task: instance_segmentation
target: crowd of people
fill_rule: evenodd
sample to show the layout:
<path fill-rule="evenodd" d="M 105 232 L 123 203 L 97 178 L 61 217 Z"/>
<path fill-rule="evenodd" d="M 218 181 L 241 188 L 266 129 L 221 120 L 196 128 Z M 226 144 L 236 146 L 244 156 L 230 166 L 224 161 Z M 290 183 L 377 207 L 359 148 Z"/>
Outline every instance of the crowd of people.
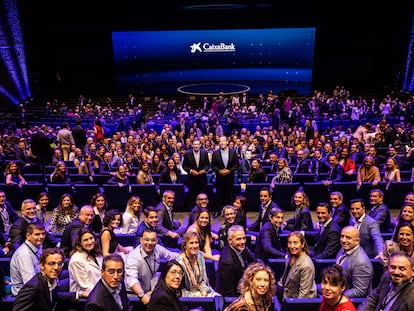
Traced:
<path fill-rule="evenodd" d="M 330 96 L 318 92 L 304 102 L 297 103 L 288 98 L 284 102 L 270 92 L 266 100 L 252 102 L 234 95 L 229 103 L 221 93 L 211 104 L 207 100 L 197 112 L 185 105 L 179 112 L 173 104 L 170 111 L 176 114 L 176 125 L 167 122 L 160 133 L 144 126 L 107 133 L 100 119 L 96 118 L 92 130 L 83 129 L 79 119 L 72 129 L 67 122 L 57 129 L 46 125 L 3 131 L 0 148 L 0 167 L 4 173 L 4 185 L 26 185 L 25 173 L 41 173 L 44 183 L 72 184 L 68 163 L 76 174 L 87 175 L 86 183 L 93 182 L 95 175 L 108 175 L 108 183 L 124 187 L 132 184 L 184 183 L 187 191 L 188 224 L 174 218 L 175 193 L 170 189 L 160 194 L 157 206 L 145 206 L 139 196 L 131 195 L 123 211 L 109 206 L 105 194 L 100 192 L 92 196 L 89 204 L 77 206 L 76 197 L 64 193 L 57 206 L 49 206 L 49 193 L 43 191 L 35 198 L 24 198 L 21 207 L 13 206 L 7 201 L 5 190 L 0 190 L 0 256 L 10 257 L 10 292 L 16 298 L 14 309 L 49 309 L 48 305 L 64 303 L 67 308 L 79 298 L 86 298 L 85 310 L 126 310 L 131 307 L 127 294 L 137 295 L 140 307 L 149 310 L 185 310 L 178 297 L 239 297 L 225 310 L 270 310 L 275 295 L 281 303 L 285 298 L 308 298 L 323 297 L 320 310 L 355 310 L 351 298 L 368 297 L 358 310 L 392 310 L 398 304 L 400 310 L 408 310 L 414 268 L 413 255 L 414 231 L 414 193 L 407 193 L 404 204 L 394 220 L 384 199 L 391 184 L 402 182 L 404 172 L 409 172 L 408 180 L 412 181 L 414 137 L 411 103 L 387 96 L 379 104 L 362 98 L 354 99 L 340 87 Z M 318 221 L 313 221 L 309 198 L 303 189 L 298 189 L 291 198 L 292 218 L 285 219 L 285 210 L 272 200 L 272 194 L 280 184 L 292 183 L 297 174 L 312 174 L 313 181 L 329 187 L 338 182 L 353 182 L 359 192 L 363 183 L 370 183 L 369 206 L 357 194 L 346 207 L 341 191 L 330 191 L 328 202 L 317 202 L 315 215 Z M 321 116 L 343 116 L 356 106 L 360 110 L 350 118 L 363 115 L 382 116 L 378 124 L 364 123 L 354 129 L 333 128 L 323 131 L 312 121 Z M 247 218 L 247 198 L 242 195 L 233 197 L 230 190 L 235 183 L 245 184 L 256 183 L 267 184 L 259 192 L 257 219 Z M 254 132 L 236 126 L 235 119 L 240 113 L 271 117 L 269 128 L 258 126 Z M 322 282 L 317 285 L 314 259 L 331 259 L 333 265 L 322 271 Z M 372 288 L 374 273 L 371 260 L 379 260 L 384 266 L 384 275 L 376 288 Z M 283 274 L 277 276 L 270 267 L 271 258 L 285 259 Z M 121 233 L 135 235 L 133 245 L 122 245 L 116 238 Z M 217 267 L 213 281 L 207 272 L 206 260 L 215 260 Z M 406 122 L 391 124 L 387 121 L 391 113 L 405 118 Z M 232 124 L 230 134 L 224 131 L 219 117 L 225 117 Z M 211 227 L 212 219 L 222 215 L 223 223 L 217 231 Z M 68 293 L 60 293 L 57 279 L 69 283 Z M 80 104 L 76 113 L 92 113 L 94 107 Z M 159 101 L 160 113 L 165 114 L 165 102 Z M 41 298 L 33 299 L 34 287 Z M 66 258 L 68 273 L 62 273 Z M 213 184 L 214 193 L 209 192 L 208 184 Z M 99 111 L 106 114 L 110 106 Z M 195 123 L 189 122 L 198 113 Z"/>

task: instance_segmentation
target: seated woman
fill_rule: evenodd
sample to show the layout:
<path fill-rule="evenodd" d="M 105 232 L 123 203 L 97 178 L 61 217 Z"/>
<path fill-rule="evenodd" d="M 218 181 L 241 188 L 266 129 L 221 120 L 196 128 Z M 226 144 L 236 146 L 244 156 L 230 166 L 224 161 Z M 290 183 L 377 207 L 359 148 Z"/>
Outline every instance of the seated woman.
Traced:
<path fill-rule="evenodd" d="M 305 192 L 301 190 L 295 192 L 291 199 L 291 204 L 295 211 L 294 216 L 286 221 L 284 225 L 284 230 L 293 231 L 312 231 L 314 230 L 310 208 L 310 204 L 309 199 Z"/>
<path fill-rule="evenodd" d="M 273 190 L 277 184 L 285 184 L 292 183 L 293 175 L 292 171 L 289 166 L 288 162 L 286 158 L 280 158 L 278 161 L 278 169 L 277 173 L 272 179 L 270 184 L 270 188 Z"/>
<path fill-rule="evenodd" d="M 399 211 L 395 221 L 395 227 L 393 235 L 392 240 L 396 242 L 398 241 L 398 233 L 397 229 L 404 223 L 406 222 L 410 223 L 414 226 L 414 203 L 405 202 Z"/>
<path fill-rule="evenodd" d="M 120 231 L 120 233 L 125 234 L 131 234 L 136 233 L 139 223 L 140 214 L 141 214 L 142 201 L 139 196 L 134 195 L 132 196 L 131 196 L 127 203 L 127 205 L 125 211 L 122 215 L 122 225 Z"/>
<path fill-rule="evenodd" d="M 45 191 L 43 191 L 39 193 L 37 199 L 36 212 L 36 216 L 42 223 L 46 223 L 47 211 L 49 207 L 50 198 L 49 194 Z"/>
<path fill-rule="evenodd" d="M 51 183 L 56 184 L 69 184 L 71 183 L 66 165 L 64 161 L 58 161 L 55 166 L 54 172 L 50 175 L 50 179 Z"/>
<path fill-rule="evenodd" d="M 175 162 L 173 158 L 169 158 L 166 162 L 166 166 L 165 167 L 161 172 L 159 182 L 160 183 L 174 184 L 182 182 L 181 177 L 181 173 L 179 169 L 177 167 Z"/>
<path fill-rule="evenodd" d="M 90 204 L 93 208 L 94 212 L 94 217 L 91 224 L 90 223 L 90 228 L 96 233 L 100 233 L 102 226 L 103 220 L 108 206 L 107 202 L 106 197 L 103 193 L 96 193 L 92 198 Z"/>
<path fill-rule="evenodd" d="M 381 251 L 377 257 L 382 264 L 384 265 L 384 269 L 386 269 L 388 265 L 389 258 L 392 252 L 397 251 L 401 251 L 405 252 L 410 255 L 414 258 L 414 249 L 413 245 L 414 241 L 414 226 L 409 222 L 403 222 L 396 228 L 397 234 L 397 241 L 389 240 L 384 241 L 384 246 L 383 251 Z"/>
<path fill-rule="evenodd" d="M 100 250 L 99 245 L 94 233 L 91 229 L 84 227 L 79 230 L 75 242 L 75 246 L 71 253 L 68 266 L 69 274 L 69 281 L 70 291 L 76 292 L 83 291 L 91 291 L 95 285 L 101 278 L 101 272 L 103 256 Z"/>
<path fill-rule="evenodd" d="M 114 185 L 118 185 L 119 187 L 130 186 L 130 182 L 128 176 L 127 176 L 125 167 L 122 165 L 121 165 L 117 167 L 117 169 L 115 175 L 114 175 L 109 179 L 107 183 L 110 184 Z"/>
<path fill-rule="evenodd" d="M 100 241 L 103 257 L 108 256 L 106 255 L 117 253 L 123 256 L 129 253 L 132 249 L 132 247 L 125 247 L 118 243 L 114 231 L 115 229 L 119 228 L 121 220 L 121 215 L 119 210 L 114 209 L 106 211 L 103 223 L 103 227 L 100 234 Z"/>
<path fill-rule="evenodd" d="M 46 230 L 50 233 L 55 234 L 63 234 L 65 229 L 66 225 L 70 224 L 78 215 L 78 207 L 74 203 L 73 196 L 67 193 L 62 195 L 59 201 L 59 205 L 53 210 L 52 215 L 47 222 L 46 226 Z"/>
<path fill-rule="evenodd" d="M 254 311 L 258 310 L 265 311 L 269 311 L 274 309 L 272 301 L 275 294 L 275 277 L 273 271 L 266 265 L 260 262 L 250 264 L 245 270 L 242 278 L 239 283 L 238 288 L 241 295 L 228 306 L 223 311 Z"/>
<path fill-rule="evenodd" d="M 240 225 L 246 230 L 247 222 L 247 199 L 246 197 L 242 195 L 237 195 L 239 196 L 236 196 L 233 203 L 233 207 L 236 214 L 235 223 L 235 224 Z"/>
<path fill-rule="evenodd" d="M 6 185 L 17 185 L 21 188 L 23 184 L 27 183 L 23 176 L 22 176 L 19 165 L 14 161 L 10 161 L 6 166 L 4 172 Z"/>
<path fill-rule="evenodd" d="M 387 183 L 386 186 L 386 190 L 388 190 L 391 184 L 392 183 L 397 182 L 401 182 L 401 176 L 399 167 L 396 159 L 394 158 L 388 158 L 385 163 L 383 173 L 383 177 L 382 181 Z"/>
<path fill-rule="evenodd" d="M 202 208 L 198 214 L 194 223 L 187 228 L 187 232 L 188 231 L 198 232 L 200 239 L 200 249 L 203 253 L 205 259 L 212 259 L 218 261 L 221 255 L 217 254 L 213 254 L 211 246 L 213 237 L 213 234 L 211 230 L 211 216 L 209 210 L 206 208 Z M 218 238 L 217 234 L 214 234 L 216 239 Z"/>
<path fill-rule="evenodd" d="M 346 286 L 346 280 L 342 272 L 342 267 L 339 265 L 334 265 L 329 267 L 324 268 L 321 273 L 322 280 L 321 284 L 322 296 L 322 302 L 320 306 L 318 311 L 337 311 L 341 310 L 352 311 L 357 311 L 351 300 L 344 293 Z"/>
<path fill-rule="evenodd" d="M 182 266 L 176 261 L 168 261 L 164 266 L 161 272 L 160 277 L 151 295 L 151 297 L 147 306 L 147 311 L 188 311 L 188 307 L 179 300 L 179 297 L 181 297 L 181 290 L 183 282 L 183 276 L 184 274 Z"/>
<path fill-rule="evenodd" d="M 150 173 L 153 174 L 161 174 L 161 172 L 165 169 L 166 165 L 164 163 L 161 159 L 160 155 L 155 153 L 152 158 L 152 160 L 150 168 Z"/>
<path fill-rule="evenodd" d="M 286 259 L 284 272 L 278 283 L 278 297 L 281 302 L 286 298 L 316 298 L 317 290 L 315 280 L 315 268 L 312 260 L 309 255 L 309 249 L 307 243 L 303 234 L 297 230 L 288 234 L 287 245 L 288 255 Z"/>
<path fill-rule="evenodd" d="M 182 291 L 183 297 L 210 297 L 220 295 L 211 287 L 207 276 L 205 259 L 200 249 L 200 242 L 198 233 L 193 231 L 188 231 L 183 235 L 182 248 L 179 256 L 176 261 L 183 267 L 184 275 L 184 285 Z"/>
<path fill-rule="evenodd" d="M 342 165 L 342 166 L 344 170 L 344 181 L 352 181 L 352 175 L 357 172 L 356 166 L 356 162 L 350 157 L 349 149 L 346 145 L 340 149 L 340 150 L 338 158 L 338 164 Z"/>
<path fill-rule="evenodd" d="M 137 184 L 154 184 L 153 178 L 151 172 L 150 174 L 150 169 L 149 162 L 145 160 L 144 159 L 141 163 L 141 165 L 137 174 Z"/>
<path fill-rule="evenodd" d="M 267 176 L 261 164 L 258 159 L 252 159 L 251 163 L 251 167 L 249 171 L 247 179 L 248 183 L 265 183 L 267 179 Z"/>
<path fill-rule="evenodd" d="M 372 182 L 372 185 L 375 186 L 381 181 L 381 177 L 380 175 L 379 168 L 374 165 L 374 159 L 370 156 L 365 156 L 365 157 L 361 166 L 359 167 L 357 175 L 357 189 L 358 191 L 363 182 Z"/>

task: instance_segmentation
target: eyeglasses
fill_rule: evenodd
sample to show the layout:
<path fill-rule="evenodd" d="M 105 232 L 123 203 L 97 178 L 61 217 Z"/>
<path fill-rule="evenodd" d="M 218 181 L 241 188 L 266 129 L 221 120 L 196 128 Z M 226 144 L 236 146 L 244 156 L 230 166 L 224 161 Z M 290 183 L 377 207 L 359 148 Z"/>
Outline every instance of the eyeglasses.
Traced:
<path fill-rule="evenodd" d="M 105 271 L 107 272 L 111 275 L 114 275 L 116 273 L 119 275 L 124 273 L 124 269 L 109 269 Z"/>
<path fill-rule="evenodd" d="M 51 261 L 53 262 L 49 262 L 45 263 L 50 267 L 53 267 L 57 265 L 60 267 L 62 267 L 64 264 L 64 262 L 57 262 Z"/>
<path fill-rule="evenodd" d="M 172 270 L 168 272 L 174 275 L 174 276 L 178 276 L 182 277 L 184 274 L 185 273 L 181 270 Z"/>

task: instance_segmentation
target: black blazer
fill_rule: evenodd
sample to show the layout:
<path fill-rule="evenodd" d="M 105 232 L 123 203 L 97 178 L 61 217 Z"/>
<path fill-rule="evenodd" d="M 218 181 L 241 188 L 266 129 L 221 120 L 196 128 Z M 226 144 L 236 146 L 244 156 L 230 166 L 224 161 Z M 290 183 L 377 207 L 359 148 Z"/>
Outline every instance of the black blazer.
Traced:
<path fill-rule="evenodd" d="M 6 212 L 8 213 L 9 217 L 10 224 L 12 224 L 20 217 L 8 201 L 5 202 Z M 1 233 L 5 233 L 5 227 L 2 216 L 1 218 L 0 216 L 0 231 Z"/>
<path fill-rule="evenodd" d="M 166 290 L 161 286 L 156 286 L 155 290 L 151 295 L 151 297 L 147 307 L 147 311 L 187 311 L 188 307 L 179 301 L 179 299 L 173 293 Z"/>
<path fill-rule="evenodd" d="M 26 240 L 26 236 L 27 228 L 29 224 L 25 218 L 21 217 L 19 217 L 12 225 L 9 232 L 9 236 L 11 241 L 13 250 L 15 250 Z M 56 247 L 57 243 L 58 243 L 54 236 L 47 231 L 45 231 L 45 239 L 43 243 L 43 248 Z M 41 223 L 39 220 L 37 222 Z"/>
<path fill-rule="evenodd" d="M 320 259 L 332 259 L 336 258 L 336 256 L 341 246 L 340 243 L 340 239 L 341 227 L 333 219 L 326 227 L 321 235 L 318 234 L 316 237 L 315 246 L 313 252 L 313 258 Z"/>
<path fill-rule="evenodd" d="M 342 165 L 338 164 L 337 163 L 335 167 L 330 169 L 330 171 L 328 175 L 328 180 L 332 181 L 333 182 L 339 182 L 343 181 L 344 171 Z"/>
<path fill-rule="evenodd" d="M 273 226 L 269 221 L 264 224 L 260 232 L 256 241 L 255 248 L 255 252 L 256 258 L 261 259 L 268 264 L 268 258 L 284 258 L 286 254 L 282 249 L 281 241 L 279 235 L 278 229 Z"/>
<path fill-rule="evenodd" d="M 101 279 L 96 284 L 90 293 L 87 299 L 85 306 L 85 311 L 122 311 L 132 310 L 132 306 L 129 301 L 125 287 L 122 281 L 122 288 L 120 292 L 120 296 L 122 301 L 123 308 L 121 309 L 116 302 L 112 294 L 108 291 L 107 287 L 103 284 L 103 280 Z"/>
<path fill-rule="evenodd" d="M 270 210 L 273 208 L 278 208 L 279 210 L 279 206 L 273 200 L 267 208 L 264 214 L 264 216 L 262 219 L 262 207 L 260 207 L 258 215 L 258 217 L 255 222 L 254 222 L 248 227 L 249 231 L 261 232 L 260 231 L 260 223 L 262 223 L 262 228 L 264 225 L 264 224 L 270 221 L 269 216 Z"/>
<path fill-rule="evenodd" d="M 244 270 L 238 257 L 234 250 L 227 244 L 222 251 L 221 254 L 217 270 L 216 271 L 216 283 L 215 290 L 224 296 L 229 296 L 233 297 L 241 295 L 240 294 L 237 289 L 238 283 L 241 278 L 242 278 Z M 257 260 L 247 247 L 242 253 L 242 257 L 245 263 L 246 268 L 250 263 L 258 261 Z"/>
<path fill-rule="evenodd" d="M 348 209 L 345 205 L 346 204 L 342 204 L 334 210 L 332 214 L 332 217 L 338 225 L 342 228 L 349 225 L 351 215 Z"/>
<path fill-rule="evenodd" d="M 53 301 L 51 301 L 48 283 L 41 273 L 38 273 L 22 287 L 17 296 L 13 306 L 13 311 L 21 311 L 26 310 L 30 311 L 61 310 L 67 310 L 73 303 L 73 307 L 76 308 L 75 304 L 76 300 L 75 293 L 65 292 L 58 292 L 56 287 L 52 292 Z"/>
<path fill-rule="evenodd" d="M 236 153 L 233 149 L 229 148 L 229 156 L 227 168 L 230 170 L 230 174 L 223 176 L 219 174 L 219 171 L 226 168 L 224 164 L 222 159 L 220 150 L 216 150 L 213 152 L 211 166 L 213 170 L 216 175 L 216 187 L 223 189 L 225 189 L 220 187 L 228 187 L 234 185 L 234 174 L 238 169 L 239 165 L 239 161 L 237 157 Z M 227 188 L 226 191 L 231 191 Z"/>
<path fill-rule="evenodd" d="M 69 259 L 70 252 L 71 252 L 75 245 L 76 238 L 79 231 L 85 225 L 78 219 L 80 218 L 76 218 L 70 223 L 66 226 L 64 231 L 62 235 L 60 247 L 62 248 L 67 259 L 68 257 Z"/>
<path fill-rule="evenodd" d="M 194 170 L 198 172 L 202 170 L 208 172 L 210 164 L 207 151 L 200 149 L 199 153 L 200 152 L 199 164 L 197 167 L 193 152 L 192 150 L 187 151 L 184 155 L 183 159 L 183 163 L 182 165 L 184 170 L 188 173 L 188 177 L 189 179 L 188 184 L 192 184 L 189 181 L 198 179 L 203 178 L 207 179 L 206 173 L 205 175 L 198 176 L 194 176 L 190 174 L 190 170 Z"/>

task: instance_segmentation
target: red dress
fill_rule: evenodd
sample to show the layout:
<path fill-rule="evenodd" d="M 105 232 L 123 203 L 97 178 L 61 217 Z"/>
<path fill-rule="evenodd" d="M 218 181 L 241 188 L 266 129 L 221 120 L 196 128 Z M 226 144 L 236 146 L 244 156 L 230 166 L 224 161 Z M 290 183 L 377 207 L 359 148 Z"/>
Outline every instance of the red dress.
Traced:
<path fill-rule="evenodd" d="M 356 309 L 351 300 L 348 297 L 348 301 L 344 302 L 339 304 L 334 308 L 328 304 L 325 297 L 323 297 L 322 302 L 320 306 L 318 311 L 356 311 Z"/>

